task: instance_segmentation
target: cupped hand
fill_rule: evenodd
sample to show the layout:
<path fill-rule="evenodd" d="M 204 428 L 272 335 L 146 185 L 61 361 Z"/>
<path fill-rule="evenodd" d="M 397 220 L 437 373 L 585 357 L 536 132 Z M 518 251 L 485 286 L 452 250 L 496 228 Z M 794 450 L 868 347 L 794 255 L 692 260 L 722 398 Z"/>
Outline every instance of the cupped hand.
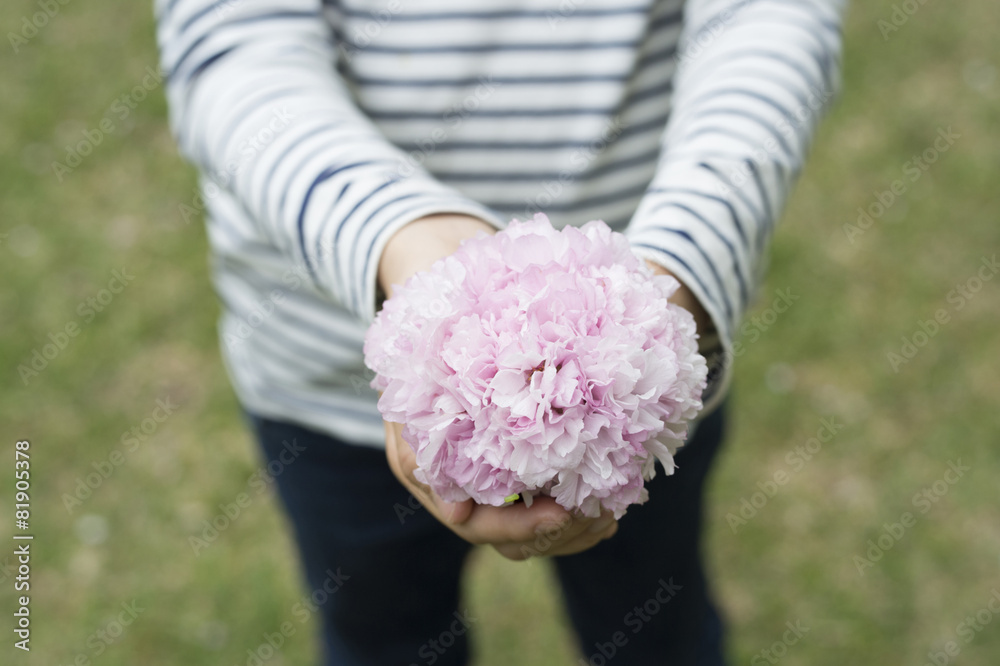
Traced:
<path fill-rule="evenodd" d="M 478 505 L 471 500 L 458 503 L 447 503 L 414 477 L 416 463 L 413 451 L 403 438 L 401 424 L 386 422 L 386 451 L 389 464 L 395 476 L 431 514 L 460 537 L 473 544 L 489 544 L 505 557 L 514 560 L 543 555 L 567 555 L 583 551 L 612 536 L 619 526 L 610 513 L 594 518 L 574 516 L 549 497 L 536 497 L 530 507 L 521 502 L 501 507 Z M 383 291 L 391 298 L 394 286 L 402 284 L 415 273 L 429 269 L 434 262 L 453 253 L 463 240 L 473 237 L 482 231 L 494 233 L 495 229 L 483 220 L 463 215 L 441 214 L 419 219 L 403 227 L 391 237 L 384 250 L 379 264 L 378 279 Z"/>
<path fill-rule="evenodd" d="M 597 518 L 575 516 L 559 505 L 551 497 L 536 496 L 530 507 L 521 502 L 499 507 L 475 504 L 472 500 L 456 503 L 446 502 L 413 475 L 417 466 L 413 451 L 402 436 L 402 424 L 386 422 L 386 451 L 389 464 L 395 476 L 434 517 L 460 537 L 475 545 L 491 545 L 503 556 L 512 560 L 522 560 L 535 556 L 568 555 L 584 551 L 617 533 L 618 523 L 609 512 Z"/>

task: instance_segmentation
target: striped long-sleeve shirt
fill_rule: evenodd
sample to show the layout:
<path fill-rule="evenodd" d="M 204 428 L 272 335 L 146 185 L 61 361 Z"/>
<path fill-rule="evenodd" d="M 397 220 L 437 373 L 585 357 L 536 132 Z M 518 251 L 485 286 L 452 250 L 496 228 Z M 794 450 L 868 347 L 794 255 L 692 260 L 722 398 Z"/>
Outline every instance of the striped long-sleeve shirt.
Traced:
<path fill-rule="evenodd" d="M 466 213 L 498 225 L 544 211 L 557 227 L 600 218 L 628 236 L 638 254 L 671 270 L 700 300 L 716 328 L 719 349 L 708 352 L 711 368 L 707 407 L 717 403 L 727 386 L 734 333 L 755 292 L 772 229 L 804 160 L 816 124 L 837 89 L 843 0 L 226 0 L 157 0 L 158 32 L 175 136 L 183 153 L 200 167 L 215 285 L 224 308 L 219 329 L 224 357 L 239 399 L 251 413 L 296 422 L 363 444 L 382 445 L 384 434 L 361 351 L 364 332 L 376 313 L 376 270 L 385 243 L 401 226 L 432 213 Z"/>

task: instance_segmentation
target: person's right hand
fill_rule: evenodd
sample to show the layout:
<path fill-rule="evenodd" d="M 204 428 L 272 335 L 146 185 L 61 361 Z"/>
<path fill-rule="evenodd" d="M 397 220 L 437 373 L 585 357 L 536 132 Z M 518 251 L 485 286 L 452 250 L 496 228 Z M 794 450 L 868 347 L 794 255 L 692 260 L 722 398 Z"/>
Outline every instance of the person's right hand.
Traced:
<path fill-rule="evenodd" d="M 533 556 L 567 555 L 581 552 L 612 536 L 617 532 L 618 524 L 609 511 L 597 518 L 575 517 L 548 496 L 536 496 L 530 508 L 522 502 L 500 507 L 475 504 L 472 500 L 456 503 L 447 502 L 413 476 L 417 466 L 414 452 L 402 436 L 402 425 L 385 421 L 386 437 L 386 452 L 390 467 L 397 478 L 435 518 L 463 539 L 475 545 L 489 544 L 507 559 L 523 560 Z"/>
<path fill-rule="evenodd" d="M 609 512 L 598 518 L 575 517 L 549 497 L 536 496 L 530 508 L 522 502 L 502 507 L 478 505 L 470 500 L 456 504 L 446 502 L 413 476 L 416 465 L 414 452 L 402 437 L 402 424 L 385 422 L 387 459 L 395 476 L 431 514 L 460 537 L 473 544 L 489 544 L 505 557 L 516 561 L 539 555 L 566 555 L 584 551 L 617 532 L 617 522 Z M 394 234 L 387 244 L 379 264 L 378 278 L 383 291 L 391 298 L 394 286 L 403 283 L 416 272 L 429 269 L 435 261 L 454 252 L 462 241 L 484 231 L 492 233 L 496 230 L 481 219 L 460 215 L 433 215 L 410 223 Z"/>

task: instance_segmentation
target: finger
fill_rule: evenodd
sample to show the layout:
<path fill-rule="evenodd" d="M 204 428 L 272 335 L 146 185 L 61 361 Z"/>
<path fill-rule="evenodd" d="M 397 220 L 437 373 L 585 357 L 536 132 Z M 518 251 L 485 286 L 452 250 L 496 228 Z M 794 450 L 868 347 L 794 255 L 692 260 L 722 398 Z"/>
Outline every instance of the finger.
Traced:
<path fill-rule="evenodd" d="M 516 544 L 494 544 L 493 547 L 495 551 L 505 558 L 512 561 L 523 561 L 536 556 L 528 546 Z"/>
<path fill-rule="evenodd" d="M 571 523 L 567 525 L 560 525 L 554 531 L 551 526 L 541 526 L 536 532 L 544 535 L 550 547 L 563 543 L 569 542 L 587 533 L 600 533 L 605 531 L 614 520 L 613 513 L 609 511 L 604 511 L 596 518 L 574 515 Z"/>
<path fill-rule="evenodd" d="M 600 533 L 586 532 L 579 535 L 574 539 L 552 543 L 539 547 L 539 543 L 515 543 L 493 544 L 494 549 L 502 556 L 513 561 L 522 561 L 530 558 L 571 555 L 590 549 L 602 541 L 612 537 L 618 530 L 617 522 L 613 524 Z"/>
<path fill-rule="evenodd" d="M 575 539 L 565 542 L 561 542 L 553 546 L 551 550 L 545 554 L 549 556 L 557 556 L 570 555 L 585 551 L 595 546 L 605 540 L 612 538 L 618 532 L 618 524 L 615 522 L 601 532 L 584 532 Z"/>
<path fill-rule="evenodd" d="M 432 490 L 430 490 L 428 496 L 428 502 L 434 505 L 435 513 L 441 521 L 446 523 L 449 527 L 463 524 L 469 519 L 476 505 L 471 499 L 458 502 L 450 502 L 445 500 Z"/>
<path fill-rule="evenodd" d="M 501 554 L 510 559 L 520 560 L 529 557 L 548 557 L 572 555 L 585 551 L 595 546 L 602 541 L 612 537 L 618 530 L 617 523 L 613 523 L 602 531 L 598 532 L 585 531 L 572 539 L 546 544 L 541 548 L 537 548 L 538 544 L 527 546 L 523 545 L 519 547 L 508 545 L 501 546 L 504 550 Z"/>
<path fill-rule="evenodd" d="M 472 516 L 475 505 L 471 500 L 459 503 L 448 502 L 439 497 L 429 486 L 418 480 L 415 476 L 417 466 L 415 453 L 402 436 L 403 424 L 383 421 L 386 431 L 387 453 L 397 475 L 412 490 L 418 491 L 425 504 L 432 503 L 438 510 L 439 517 L 444 517 L 454 524 L 461 524 L 469 520 Z M 522 512 L 528 514 L 517 518 L 517 524 L 512 526 L 512 534 L 523 535 L 525 528 L 529 530 L 528 536 L 538 527 L 563 521 L 569 514 L 550 497 L 541 497 L 536 499 L 530 512 L 524 512 L 527 508 L 523 502 L 510 506 L 490 508 Z M 483 524 L 491 532 L 500 522 L 497 515 L 485 516 Z M 512 542 L 524 539 L 512 538 Z M 532 520 L 537 524 L 530 526 Z"/>
<path fill-rule="evenodd" d="M 564 530 L 568 529 L 572 521 L 572 515 L 548 497 L 535 500 L 530 508 L 524 503 L 498 507 L 483 505 L 477 506 L 464 526 L 465 530 L 476 543 L 506 544 L 517 544 L 535 542 L 539 531 L 547 528 Z"/>
<path fill-rule="evenodd" d="M 542 524 L 537 527 L 535 543 L 537 549 L 548 550 L 560 544 L 572 541 L 587 533 L 599 533 L 605 531 L 614 520 L 613 513 L 609 511 L 604 511 L 597 517 L 589 517 L 578 515 L 572 515 L 572 521 L 568 523 L 554 524 Z M 552 498 L 544 498 L 544 501 Z"/>
<path fill-rule="evenodd" d="M 467 521 L 475 504 L 470 500 L 459 502 L 449 502 L 444 500 L 429 487 L 416 479 L 413 472 L 416 468 L 415 455 L 410 447 L 402 438 L 400 424 L 384 422 L 386 433 L 386 450 L 390 466 L 397 477 L 403 484 L 438 520 L 457 525 Z"/>
<path fill-rule="evenodd" d="M 543 532 L 549 535 L 540 541 L 546 545 L 576 538 L 593 524 L 595 519 L 575 518 L 550 497 L 536 497 L 530 508 L 524 503 L 500 507 L 476 505 L 470 500 L 454 503 L 443 500 L 432 489 L 415 478 L 414 472 L 417 467 L 413 450 L 402 437 L 402 425 L 385 421 L 387 455 L 390 465 L 397 477 L 432 514 L 466 540 L 479 544 L 512 544 L 516 546 L 535 543 Z"/>
<path fill-rule="evenodd" d="M 469 520 L 476 505 L 471 499 L 456 503 L 448 502 L 441 499 L 436 493 L 432 495 L 439 508 L 450 524 L 455 525 L 461 525 Z"/>
<path fill-rule="evenodd" d="M 384 425 L 386 441 L 386 455 L 389 466 L 394 475 L 402 482 L 404 476 L 400 468 L 399 458 L 396 445 L 395 434 L 390 423 L 383 421 Z"/>
<path fill-rule="evenodd" d="M 537 538 L 531 543 L 525 544 L 521 550 L 528 553 L 533 557 L 539 557 L 569 554 L 587 549 L 617 531 L 617 523 L 609 511 L 598 518 L 576 518 L 572 524 L 565 528 L 540 530 Z"/>
<path fill-rule="evenodd" d="M 387 450 L 391 448 L 396 461 L 397 476 L 401 478 L 410 489 L 418 491 L 426 500 L 431 501 L 433 493 L 429 486 L 419 481 L 414 475 L 417 466 L 414 452 L 402 436 L 402 425 L 385 421 L 387 434 Z"/>

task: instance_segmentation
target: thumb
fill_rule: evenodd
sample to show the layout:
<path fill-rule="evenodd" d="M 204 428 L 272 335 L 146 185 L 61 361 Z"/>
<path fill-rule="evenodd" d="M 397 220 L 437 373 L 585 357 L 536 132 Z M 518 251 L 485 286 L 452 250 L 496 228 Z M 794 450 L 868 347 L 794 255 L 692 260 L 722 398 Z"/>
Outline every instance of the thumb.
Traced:
<path fill-rule="evenodd" d="M 435 494 L 432 494 L 435 503 L 440 513 L 450 524 L 459 525 L 467 521 L 471 515 L 474 505 L 471 499 L 460 502 L 447 502 Z"/>

